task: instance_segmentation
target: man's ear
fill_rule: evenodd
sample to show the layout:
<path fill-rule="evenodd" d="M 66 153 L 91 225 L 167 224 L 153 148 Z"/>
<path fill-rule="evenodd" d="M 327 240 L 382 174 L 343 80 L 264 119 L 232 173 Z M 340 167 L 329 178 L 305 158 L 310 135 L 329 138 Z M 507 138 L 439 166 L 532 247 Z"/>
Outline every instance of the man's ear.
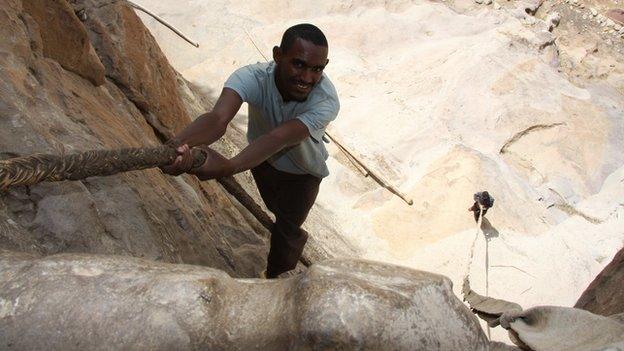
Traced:
<path fill-rule="evenodd" d="M 278 63 L 281 57 L 282 51 L 281 53 L 281 48 L 278 46 L 274 46 L 273 49 L 273 61 L 277 63 Z"/>
<path fill-rule="evenodd" d="M 329 58 L 328 60 L 327 58 L 325 66 L 327 66 L 329 62 Z"/>

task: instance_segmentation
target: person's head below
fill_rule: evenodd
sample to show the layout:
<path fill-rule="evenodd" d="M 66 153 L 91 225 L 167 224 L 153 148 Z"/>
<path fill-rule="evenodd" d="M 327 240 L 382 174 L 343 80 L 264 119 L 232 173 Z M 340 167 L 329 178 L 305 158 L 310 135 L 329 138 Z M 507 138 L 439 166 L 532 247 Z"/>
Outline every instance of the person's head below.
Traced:
<path fill-rule="evenodd" d="M 321 30 L 312 24 L 298 24 L 287 29 L 283 35 L 280 45 L 273 48 L 273 58 L 276 64 L 275 79 L 278 89 L 284 101 L 305 101 L 312 90 L 322 77 L 323 71 L 328 62 L 328 44 L 325 36 Z"/>

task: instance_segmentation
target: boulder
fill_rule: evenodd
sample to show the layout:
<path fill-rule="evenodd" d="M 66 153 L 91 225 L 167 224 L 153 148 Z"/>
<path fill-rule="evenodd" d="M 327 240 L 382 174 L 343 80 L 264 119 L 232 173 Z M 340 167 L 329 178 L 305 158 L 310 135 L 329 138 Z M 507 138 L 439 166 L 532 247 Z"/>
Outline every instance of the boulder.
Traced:
<path fill-rule="evenodd" d="M 3 252 L 0 256 L 0 330 L 1 348 L 62 350 L 87 349 L 186 350 L 190 349 L 233 350 L 487 350 L 488 342 L 475 317 L 452 293 L 450 280 L 443 276 L 396 266 L 360 260 L 329 261 L 311 266 L 305 273 L 290 278 L 277 280 L 233 279 L 221 271 L 204 267 L 158 263 L 136 258 L 73 254 L 54 255 L 43 258 L 21 253 Z"/>
<path fill-rule="evenodd" d="M 576 303 L 574 307 L 586 310 L 601 315 L 606 316 L 624 313 L 624 278 L 624 248 L 622 248 L 614 257 L 610 263 L 602 270 L 585 290 Z"/>
<path fill-rule="evenodd" d="M 580 309 L 555 306 L 538 306 L 522 311 L 515 311 L 504 313 L 500 318 L 501 326 L 509 331 L 513 341 L 524 349 L 539 351 L 556 351 L 621 350 L 624 345 L 624 325 L 617 320 L 594 314 Z"/>

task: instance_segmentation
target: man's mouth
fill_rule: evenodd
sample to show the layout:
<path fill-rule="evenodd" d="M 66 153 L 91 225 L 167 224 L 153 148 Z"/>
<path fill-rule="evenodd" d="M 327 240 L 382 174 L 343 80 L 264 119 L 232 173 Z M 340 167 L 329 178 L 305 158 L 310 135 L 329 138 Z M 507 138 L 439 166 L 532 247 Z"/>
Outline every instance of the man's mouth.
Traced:
<path fill-rule="evenodd" d="M 296 89 L 302 92 L 306 92 L 311 89 L 312 85 L 310 84 L 306 84 L 302 83 L 298 82 L 300 83 L 295 83 L 295 85 Z"/>

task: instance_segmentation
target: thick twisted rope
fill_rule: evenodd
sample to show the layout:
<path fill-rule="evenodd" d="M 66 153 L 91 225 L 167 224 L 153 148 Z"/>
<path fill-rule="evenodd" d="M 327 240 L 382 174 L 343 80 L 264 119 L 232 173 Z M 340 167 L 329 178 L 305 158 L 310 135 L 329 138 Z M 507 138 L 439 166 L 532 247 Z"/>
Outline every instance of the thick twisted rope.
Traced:
<path fill-rule="evenodd" d="M 105 176 L 130 171 L 164 166 L 172 163 L 177 155 L 175 149 L 167 145 L 148 148 L 132 148 L 113 150 L 92 150 L 75 154 L 63 155 L 37 154 L 0 161 L 0 188 L 5 189 L 11 186 L 31 185 L 46 181 L 79 180 L 94 176 Z M 205 153 L 198 149 L 193 149 L 192 154 L 194 159 L 193 167 L 198 167 L 205 161 L 206 157 Z"/>

